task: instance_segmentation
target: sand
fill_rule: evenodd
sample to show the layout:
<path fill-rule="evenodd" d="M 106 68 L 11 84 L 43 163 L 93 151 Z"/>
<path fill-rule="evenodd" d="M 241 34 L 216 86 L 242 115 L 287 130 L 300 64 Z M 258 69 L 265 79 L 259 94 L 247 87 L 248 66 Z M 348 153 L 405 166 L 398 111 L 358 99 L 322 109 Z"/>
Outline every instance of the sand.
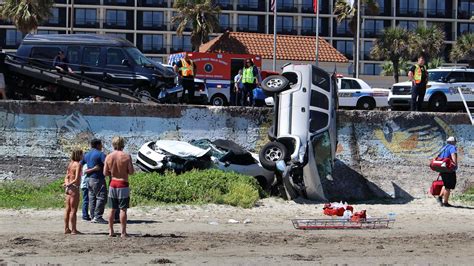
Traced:
<path fill-rule="evenodd" d="M 360 265 L 398 264 L 421 265 L 474 265 L 474 207 L 458 204 L 459 208 L 441 208 L 432 198 L 418 199 L 405 204 L 361 204 L 353 205 L 356 211 L 365 209 L 371 217 L 386 217 L 389 212 L 396 213 L 396 221 L 391 229 L 356 230 L 295 230 L 290 220 L 297 218 L 324 218 L 321 204 L 302 204 L 271 198 L 262 200 L 257 208 L 245 209 L 216 205 L 194 206 L 167 206 L 132 208 L 129 212 L 129 232 L 132 236 L 124 240 L 118 237 L 111 238 L 107 237 L 107 226 L 79 221 L 78 228 L 84 235 L 63 235 L 62 210 L 0 210 L 0 264 L 62 264 L 66 265 L 127 264 L 135 265 L 160 264 L 193 265 L 197 264 L 218 265 L 228 264 L 237 265 L 298 265 L 337 264 Z M 230 218 L 240 222 L 236 224 L 229 222 Z M 244 225 L 243 220 L 251 221 Z"/>

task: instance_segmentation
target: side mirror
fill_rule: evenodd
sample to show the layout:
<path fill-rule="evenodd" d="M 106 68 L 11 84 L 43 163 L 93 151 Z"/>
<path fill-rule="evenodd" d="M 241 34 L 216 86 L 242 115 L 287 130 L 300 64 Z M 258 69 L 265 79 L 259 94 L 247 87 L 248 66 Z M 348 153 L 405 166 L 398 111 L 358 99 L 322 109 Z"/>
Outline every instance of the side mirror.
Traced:
<path fill-rule="evenodd" d="M 452 78 L 449 80 L 449 83 L 455 83 L 458 81 L 456 79 Z"/>
<path fill-rule="evenodd" d="M 128 66 L 130 65 L 128 59 L 124 59 L 121 61 L 121 65 Z"/>

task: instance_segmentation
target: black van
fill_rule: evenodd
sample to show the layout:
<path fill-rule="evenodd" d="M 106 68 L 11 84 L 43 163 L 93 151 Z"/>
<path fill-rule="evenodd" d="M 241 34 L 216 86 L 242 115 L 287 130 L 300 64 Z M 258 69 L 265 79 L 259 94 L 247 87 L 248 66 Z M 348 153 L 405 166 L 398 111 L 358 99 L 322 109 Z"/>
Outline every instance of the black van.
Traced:
<path fill-rule="evenodd" d="M 35 62 L 46 67 L 53 68 L 53 61 L 59 51 L 63 51 L 68 59 L 70 68 L 77 74 L 91 78 L 120 87 L 127 88 L 134 92 L 139 97 L 149 97 L 158 98 L 160 91 L 164 88 L 171 88 L 176 86 L 175 79 L 175 73 L 164 67 L 160 64 L 148 58 L 138 49 L 133 44 L 126 40 L 106 35 L 88 34 L 75 34 L 71 35 L 59 34 L 51 35 L 27 35 L 23 40 L 17 51 L 16 55 L 20 58 Z"/>

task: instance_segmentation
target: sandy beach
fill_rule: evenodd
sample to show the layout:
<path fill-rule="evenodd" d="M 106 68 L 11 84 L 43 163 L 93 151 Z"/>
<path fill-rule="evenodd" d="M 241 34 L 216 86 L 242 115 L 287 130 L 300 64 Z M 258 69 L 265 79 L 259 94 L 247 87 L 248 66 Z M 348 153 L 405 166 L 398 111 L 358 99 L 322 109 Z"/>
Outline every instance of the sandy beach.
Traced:
<path fill-rule="evenodd" d="M 336 264 L 359 265 L 403 264 L 414 265 L 471 265 L 474 260 L 474 207 L 455 202 L 456 208 L 441 208 L 432 198 L 418 199 L 405 204 L 354 204 L 355 211 L 366 210 L 370 217 L 386 217 L 388 213 L 395 213 L 396 221 L 391 229 L 309 230 L 295 230 L 290 220 L 297 218 L 326 218 L 322 213 L 323 204 L 311 204 L 288 202 L 270 197 L 259 202 L 259 206 L 251 209 L 245 209 L 216 205 L 192 206 L 168 206 L 132 208 L 129 212 L 129 232 L 132 236 L 124 240 L 118 237 L 111 238 L 107 236 L 107 225 L 93 224 L 79 220 L 77 228 L 85 234 L 76 236 L 63 234 L 62 210 L 0 210 L 0 264 L 62 264 L 66 265 L 127 264 L 137 265 L 148 264 L 160 264 L 193 265 L 197 264 L 218 265 L 228 264 L 237 265 L 255 265 Z"/>

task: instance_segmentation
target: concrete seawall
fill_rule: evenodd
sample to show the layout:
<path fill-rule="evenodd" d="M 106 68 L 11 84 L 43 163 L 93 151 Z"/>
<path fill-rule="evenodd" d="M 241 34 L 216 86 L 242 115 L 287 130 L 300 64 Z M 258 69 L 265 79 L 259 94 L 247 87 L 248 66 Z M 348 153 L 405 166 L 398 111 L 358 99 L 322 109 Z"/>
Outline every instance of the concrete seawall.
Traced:
<path fill-rule="evenodd" d="M 187 140 L 205 138 L 213 139 L 222 138 L 230 139 L 253 151 L 257 151 L 267 141 L 266 132 L 271 123 L 271 110 L 263 108 L 229 108 L 186 106 L 150 106 L 138 104 L 43 102 L 0 101 L 0 179 L 23 179 L 58 178 L 64 175 L 69 152 L 76 144 L 86 149 L 91 138 L 96 137 L 104 140 L 106 152 L 111 150 L 111 138 L 117 134 L 127 138 L 127 151 L 135 155 L 141 145 L 147 141 L 161 139 Z M 377 198 L 399 198 L 408 199 L 426 196 L 426 192 L 436 174 L 429 169 L 428 162 L 439 151 L 448 135 L 455 135 L 459 140 L 461 164 L 458 174 L 458 192 L 474 183 L 474 131 L 465 114 L 443 114 L 396 112 L 376 112 L 340 111 L 338 115 L 339 140 L 335 174 L 331 180 L 322 180 L 325 193 L 329 199 L 363 200 Z"/>

